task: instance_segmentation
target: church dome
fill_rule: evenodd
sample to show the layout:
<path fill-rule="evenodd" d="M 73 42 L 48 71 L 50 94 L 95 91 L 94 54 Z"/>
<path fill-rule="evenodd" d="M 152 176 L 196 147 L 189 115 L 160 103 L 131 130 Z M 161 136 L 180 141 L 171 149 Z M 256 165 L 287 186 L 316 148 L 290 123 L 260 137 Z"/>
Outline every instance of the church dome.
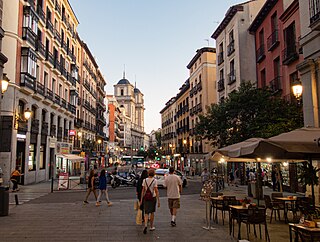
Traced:
<path fill-rule="evenodd" d="M 131 83 L 126 79 L 124 78 L 120 80 L 117 84 L 125 84 L 126 85 Z"/>
<path fill-rule="evenodd" d="M 134 88 L 134 93 L 141 93 L 141 92 L 138 88 Z"/>

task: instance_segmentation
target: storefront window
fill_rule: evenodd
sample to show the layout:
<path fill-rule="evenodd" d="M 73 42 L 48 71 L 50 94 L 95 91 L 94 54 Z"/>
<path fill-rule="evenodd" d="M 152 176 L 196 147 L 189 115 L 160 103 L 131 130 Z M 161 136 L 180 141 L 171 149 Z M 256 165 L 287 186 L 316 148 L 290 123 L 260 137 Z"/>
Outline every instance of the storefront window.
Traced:
<path fill-rule="evenodd" d="M 40 145 L 40 153 L 39 168 L 41 169 L 45 169 L 46 164 L 45 163 L 45 159 L 46 161 L 45 156 L 45 147 L 44 145 Z"/>
<path fill-rule="evenodd" d="M 33 144 L 30 144 L 29 147 L 28 165 L 28 169 L 29 171 L 36 170 L 36 161 L 35 159 L 36 155 L 35 146 L 37 145 Z"/>

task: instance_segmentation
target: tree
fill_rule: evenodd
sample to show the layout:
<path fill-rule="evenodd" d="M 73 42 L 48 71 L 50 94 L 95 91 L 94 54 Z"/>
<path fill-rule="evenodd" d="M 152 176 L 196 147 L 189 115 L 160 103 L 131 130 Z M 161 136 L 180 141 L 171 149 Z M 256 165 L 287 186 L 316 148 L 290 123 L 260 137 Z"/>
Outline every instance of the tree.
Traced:
<path fill-rule="evenodd" d="M 208 139 L 214 147 L 220 148 L 229 145 L 243 141 L 249 138 L 255 137 L 268 138 L 303 126 L 303 116 L 301 108 L 284 100 L 279 96 L 273 95 L 271 91 L 266 89 L 255 88 L 251 83 L 242 83 L 239 89 L 229 94 L 228 98 L 223 102 L 206 107 L 206 113 L 199 116 L 199 121 L 196 125 L 196 133 L 204 139 Z"/>

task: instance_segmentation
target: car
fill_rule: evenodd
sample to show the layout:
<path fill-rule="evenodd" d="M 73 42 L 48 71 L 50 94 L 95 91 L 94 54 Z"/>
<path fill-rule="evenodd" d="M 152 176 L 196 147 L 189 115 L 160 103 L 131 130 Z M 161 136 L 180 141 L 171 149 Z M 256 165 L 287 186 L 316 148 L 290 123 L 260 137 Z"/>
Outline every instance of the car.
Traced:
<path fill-rule="evenodd" d="M 158 187 L 164 187 L 164 183 L 165 177 L 166 176 L 169 174 L 169 169 L 158 169 L 156 170 L 155 171 L 155 178 L 157 179 Z M 184 188 L 187 184 L 187 180 L 186 178 L 181 171 L 175 169 L 174 174 L 178 175 L 181 179 L 183 184 L 182 185 Z"/>

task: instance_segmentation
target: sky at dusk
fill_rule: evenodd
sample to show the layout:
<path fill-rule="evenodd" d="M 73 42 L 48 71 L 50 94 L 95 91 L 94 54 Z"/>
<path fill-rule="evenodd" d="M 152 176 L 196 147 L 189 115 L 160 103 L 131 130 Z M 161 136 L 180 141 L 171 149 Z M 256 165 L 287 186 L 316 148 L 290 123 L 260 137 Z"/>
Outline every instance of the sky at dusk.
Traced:
<path fill-rule="evenodd" d="M 77 30 L 82 40 L 87 43 L 100 68 L 107 82 L 107 94 L 113 94 L 113 86 L 123 77 L 124 65 L 126 77 L 132 85 L 136 85 L 144 95 L 145 105 L 145 132 L 148 133 L 161 127 L 161 116 L 159 112 L 164 108 L 167 101 L 178 93 L 181 86 L 189 77 L 189 73 L 186 67 L 195 54 L 197 49 L 208 46 L 208 38 L 210 47 L 215 47 L 215 42 L 210 37 L 223 18 L 229 7 L 243 1 L 236 0 L 89 0 L 69 0 L 72 7 L 80 23 Z"/>

